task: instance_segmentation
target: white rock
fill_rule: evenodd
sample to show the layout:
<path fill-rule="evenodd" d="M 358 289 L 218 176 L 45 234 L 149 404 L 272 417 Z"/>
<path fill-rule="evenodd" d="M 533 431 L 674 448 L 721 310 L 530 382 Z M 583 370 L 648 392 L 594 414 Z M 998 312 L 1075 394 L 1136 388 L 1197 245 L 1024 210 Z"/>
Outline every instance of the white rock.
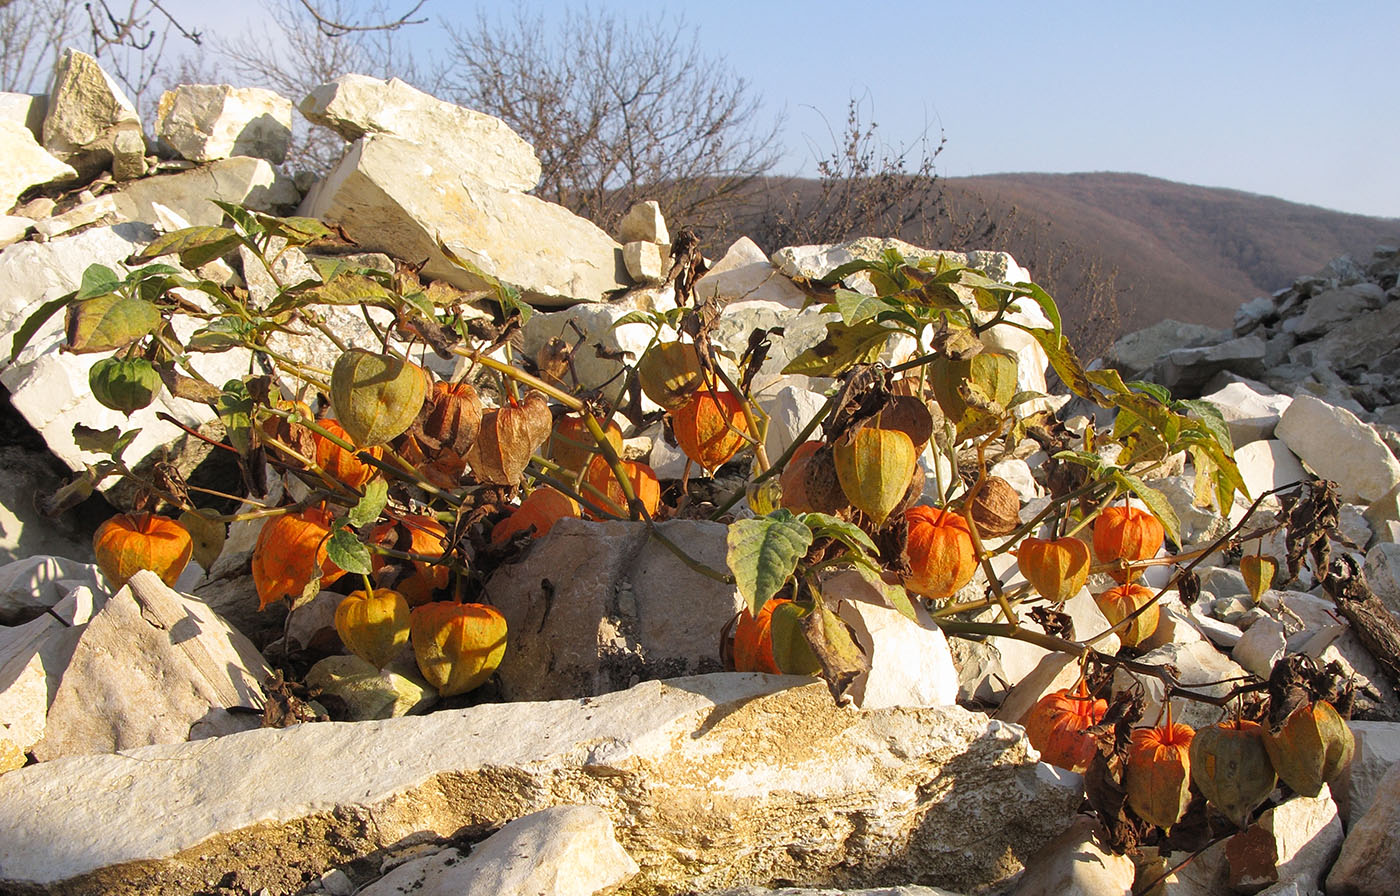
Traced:
<path fill-rule="evenodd" d="M 297 107 L 308 120 L 326 126 L 348 141 L 379 134 L 402 138 L 420 146 L 430 158 L 440 159 L 441 170 L 505 190 L 531 191 L 539 182 L 541 167 L 532 147 L 498 118 L 439 100 L 396 78 L 384 81 L 357 74 L 348 74 L 314 89 Z"/>
<path fill-rule="evenodd" d="M 1400 850 L 1395 849 L 1400 836 L 1400 764 L 1393 765 L 1379 784 L 1369 810 L 1358 817 L 1354 815 L 1350 829 L 1335 863 L 1325 879 L 1327 896 L 1371 896 L 1394 892 L 1395 882 L 1400 879 Z"/>
<path fill-rule="evenodd" d="M 536 700 L 589 696 L 627 688 L 638 680 L 720 670 L 718 634 L 744 605 L 736 586 L 718 582 L 688 568 L 670 551 L 648 536 L 645 524 L 624 522 L 596 523 L 565 518 L 518 563 L 499 569 L 488 584 L 493 603 L 507 619 L 509 635 L 507 651 L 498 673 L 507 700 Z M 726 526 L 714 522 L 678 520 L 662 524 L 659 530 L 697 561 L 716 570 L 726 570 Z M 684 613 L 676 605 L 677 595 L 685 595 Z"/>
<path fill-rule="evenodd" d="M 1299 395 L 1282 415 L 1276 433 L 1289 449 L 1320 476 L 1337 482 L 1339 496 L 1344 502 L 1369 503 L 1383 496 L 1400 481 L 1400 464 L 1381 440 L 1373 428 L 1348 411 L 1308 395 Z"/>
<path fill-rule="evenodd" d="M 1008 458 L 993 465 L 988 471 L 990 475 L 997 476 L 1007 481 L 1012 487 L 1023 502 L 1034 500 L 1039 494 L 1039 487 L 1036 482 L 1029 464 L 1024 460 L 1017 458 Z"/>
<path fill-rule="evenodd" d="M 1339 805 L 1342 818 L 1349 828 L 1372 807 L 1381 781 L 1389 770 L 1400 761 L 1400 723 L 1391 722 L 1350 720 L 1348 724 L 1354 736 L 1355 747 L 1352 761 L 1331 785 Z"/>
<path fill-rule="evenodd" d="M 0 481 L 0 563 L 27 558 L 34 555 L 56 555 L 85 560 L 92 558 L 91 522 L 72 512 L 51 517 L 38 510 L 36 497 L 54 493 L 68 481 L 67 472 L 45 451 L 14 445 L 0 448 L 0 468 L 7 473 Z M 0 607 L 5 603 L 0 594 Z"/>
<path fill-rule="evenodd" d="M 868 674 L 857 679 L 849 692 L 856 706 L 871 709 L 901 706 L 946 706 L 956 703 L 959 681 L 946 638 L 921 605 L 915 604 L 916 622 L 885 606 L 877 593 L 854 572 L 844 571 L 824 580 L 822 594 L 841 600 L 837 613 L 851 628 L 858 642 L 870 657 L 871 667 Z"/>
<path fill-rule="evenodd" d="M 607 385 L 606 397 L 617 403 L 624 397 L 623 363 L 601 355 L 593 346 L 601 346 L 605 354 L 625 353 L 629 364 L 635 366 L 655 338 L 656 330 L 648 323 L 636 322 L 617 325 L 618 321 L 634 310 L 616 303 L 578 304 L 567 309 L 533 314 L 522 329 L 522 352 L 532 359 L 552 339 L 559 339 L 574 350 L 572 356 L 574 374 L 584 389 L 600 389 Z M 667 327 L 660 337 L 660 341 L 670 341 L 679 337 Z M 643 396 L 644 408 L 655 409 L 655 405 Z M 586 335 L 580 341 L 579 331 Z"/>
<path fill-rule="evenodd" d="M 263 702 L 261 684 L 272 672 L 252 644 L 197 601 L 185 599 L 165 585 L 154 573 L 143 570 L 102 606 L 82 630 L 50 703 L 43 740 L 32 751 L 39 760 L 119 750 L 151 744 L 184 742 L 206 731 L 219 734 L 258 726 Z M 238 708 L 252 711 L 235 716 Z"/>
<path fill-rule="evenodd" d="M 9 211 L 15 204 L 21 193 L 33 186 L 58 181 L 75 179 L 78 173 L 70 166 L 57 159 L 42 147 L 29 129 L 22 124 L 0 119 L 0 151 L 7 162 L 0 170 L 0 211 Z"/>
<path fill-rule="evenodd" d="M 11 561 L 0 567 L 0 624 L 12 625 L 32 619 L 55 607 L 77 587 L 82 586 L 98 591 L 105 590 L 105 584 L 95 566 L 88 563 L 57 556 L 35 555 Z"/>
<path fill-rule="evenodd" d="M 1251 442 L 1272 438 L 1279 419 L 1292 401 L 1291 397 L 1277 393 L 1261 383 L 1226 373 L 1227 384 L 1202 398 L 1217 405 L 1226 421 L 1234 444 L 1237 448 Z"/>
<path fill-rule="evenodd" d="M 138 160 L 144 171 L 144 143 L 139 116 L 134 106 L 116 83 L 91 56 L 68 47 L 61 53 L 55 66 L 49 105 L 42 129 L 42 143 L 46 149 L 90 178 L 110 166 L 113 171 L 131 173 Z M 139 142 L 130 141 L 132 136 L 139 138 Z"/>
<path fill-rule="evenodd" d="M 1249 501 L 1237 495 L 1230 517 L 1232 523 L 1237 523 L 1243 516 L 1252 501 L 1264 492 L 1308 479 L 1308 474 L 1297 458 L 1284 442 L 1276 439 L 1268 439 L 1248 443 L 1236 449 L 1234 455 L 1237 466 L 1251 495 Z M 1265 505 L 1276 506 L 1277 499 L 1266 499 Z"/>
<path fill-rule="evenodd" d="M 453 264 L 439 247 L 440 243 L 484 274 L 518 286 L 527 302 L 552 306 L 599 300 L 627 285 L 620 246 L 593 224 L 561 207 L 513 190 L 502 189 L 465 172 L 453 158 L 400 137 L 381 135 L 359 138 L 331 172 L 304 200 L 298 212 L 339 225 L 366 250 L 385 252 L 393 257 L 427 262 L 420 273 L 427 280 L 444 280 L 463 289 L 492 288 L 488 280 Z"/>
<path fill-rule="evenodd" d="M 0 215 L 0 249 L 22 240 L 27 236 L 29 231 L 37 223 L 32 219 L 27 217 L 6 215 Z"/>
<path fill-rule="evenodd" d="M 191 226 L 212 226 L 222 223 L 223 213 L 212 201 L 221 200 L 262 212 L 287 213 L 297 202 L 299 197 L 291 179 L 280 174 L 266 159 L 238 157 L 218 160 L 188 171 L 145 178 L 99 197 L 112 199 L 118 215 L 127 220 L 147 222 L 156 220 L 160 214 L 176 213 Z"/>
<path fill-rule="evenodd" d="M 1130 896 L 1135 874 L 1134 862 L 1127 855 L 1115 855 L 1106 845 L 1106 834 L 1096 820 L 1079 815 L 1072 826 L 1041 850 L 1029 863 L 1012 896 Z"/>
<path fill-rule="evenodd" d="M 1393 612 L 1400 613 L 1400 544 L 1381 542 L 1367 552 L 1364 568 L 1364 575 L 1366 583 L 1381 601 Z"/>
<path fill-rule="evenodd" d="M 224 874 L 237 868 L 242 887 L 280 893 L 302 889 L 308 872 L 372 855 L 413 835 L 453 836 L 586 797 L 611 817 L 619 840 L 642 871 L 628 884 L 639 892 L 680 892 L 837 873 L 848 887 L 915 878 L 959 891 L 1006 885 L 1035 851 L 1061 831 L 1083 795 L 1079 779 L 1037 763 L 1021 730 L 955 707 L 858 711 L 836 707 L 824 683 L 789 688 L 794 678 L 725 674 L 643 684 L 627 692 L 575 702 L 492 704 L 378 722 L 308 724 L 31 766 L 0 777 L 0 886 L 163 896 L 217 887 Z M 129 876 L 136 861 L 143 871 L 137 883 Z"/>
<path fill-rule="evenodd" d="M 619 223 L 617 237 L 619 242 L 626 244 L 635 241 L 642 241 L 660 245 L 670 245 L 671 239 L 659 203 L 654 200 L 643 200 L 633 204 Z"/>
<path fill-rule="evenodd" d="M 1288 645 L 1283 623 L 1271 618 L 1264 618 L 1250 625 L 1233 648 L 1232 658 L 1248 671 L 1264 679 L 1269 678 L 1276 663 L 1284 657 Z"/>
<path fill-rule="evenodd" d="M 1174 665 L 1178 671 L 1177 677 L 1182 686 L 1213 696 L 1225 696 L 1235 687 L 1235 681 L 1248 674 L 1243 668 L 1216 650 L 1208 641 L 1198 640 L 1179 644 L 1168 644 L 1144 654 L 1138 661 L 1150 665 Z M 1165 686 L 1156 676 L 1134 675 L 1121 668 L 1114 673 L 1113 690 L 1117 691 L 1130 688 L 1139 683 L 1143 686 L 1145 699 L 1143 717 L 1149 719 L 1157 718 L 1163 710 L 1162 701 Z M 1220 713 L 1216 707 L 1187 700 L 1179 700 L 1172 703 L 1176 720 L 1198 728 L 1214 724 Z"/>
<path fill-rule="evenodd" d="M 1013 688 L 997 715 L 1001 719 L 1019 722 L 1039 698 L 1050 691 L 1072 684 L 1074 670 L 1067 664 L 1071 657 L 1027 642 L 1005 637 L 995 636 L 987 639 L 987 644 L 998 653 L 1006 687 Z M 1079 640 L 1094 638 L 1112 627 L 1086 587 L 1065 603 L 1063 611 L 1071 617 L 1073 631 L 1070 637 Z M 993 565 L 1007 587 L 1017 584 L 1019 574 L 1007 579 L 1007 573 L 1016 560 L 1010 555 L 1004 554 L 993 558 Z M 1113 634 L 1096 642 L 1095 648 L 1111 654 L 1119 649 L 1119 637 Z M 992 619 L 992 610 L 985 614 Z"/>
<path fill-rule="evenodd" d="M 789 446 L 797 435 L 817 414 L 825 404 L 826 400 L 823 396 L 807 389 L 793 386 L 782 386 L 757 396 L 759 406 L 770 418 L 765 448 L 770 461 L 776 460 Z M 819 430 L 808 439 L 821 437 Z"/>
<path fill-rule="evenodd" d="M 632 241 L 623 245 L 623 258 L 628 274 L 635 282 L 645 284 L 656 284 L 664 281 L 667 270 L 659 247 L 655 243 L 640 241 Z"/>
<path fill-rule="evenodd" d="M 48 94 L 35 94 L 0 92 L 0 118 L 27 127 L 36 139 L 41 138 L 43 122 L 48 106 Z"/>
<path fill-rule="evenodd" d="M 1225 848 L 1231 892 L 1253 892 L 1264 887 L 1295 885 L 1304 893 L 1312 893 L 1320 888 L 1323 878 L 1342 844 L 1343 825 L 1328 789 L 1325 785 L 1317 797 L 1296 796 L 1264 812 L 1256 823 L 1226 841 Z"/>
<path fill-rule="evenodd" d="M 722 306 L 753 302 L 767 302 L 794 310 L 802 309 L 808 295 L 773 265 L 753 241 L 747 237 L 742 237 L 729 247 L 725 254 L 695 285 L 696 301 L 717 300 Z"/>
<path fill-rule="evenodd" d="M 238 156 L 258 157 L 279 165 L 284 161 L 291 138 L 292 102 L 270 90 L 258 88 L 237 88 L 226 85 L 181 85 L 162 94 L 157 107 L 156 137 L 183 158 L 197 163 Z"/>
<path fill-rule="evenodd" d="M 1158 603 L 1159 608 L 1158 623 L 1152 634 L 1145 639 L 1138 645 L 1140 649 L 1151 650 L 1169 643 L 1185 643 L 1191 641 L 1201 640 L 1206 637 L 1198 617 L 1188 609 L 1176 598 L 1164 596 Z"/>
<path fill-rule="evenodd" d="M 1354 318 L 1364 312 L 1385 305 L 1386 297 L 1382 288 L 1376 283 L 1360 283 L 1322 292 L 1311 296 L 1303 307 L 1303 313 L 1288 318 L 1281 326 L 1282 331 L 1303 338 L 1320 335 Z"/>
<path fill-rule="evenodd" d="M 468 856 L 453 849 L 402 864 L 387 875 L 359 892 L 361 896 L 527 896 L 546 893 L 555 896 L 586 896 L 611 891 L 635 875 L 639 868 L 617 841 L 609 815 L 595 806 L 554 806 L 512 821 L 475 847 Z"/>

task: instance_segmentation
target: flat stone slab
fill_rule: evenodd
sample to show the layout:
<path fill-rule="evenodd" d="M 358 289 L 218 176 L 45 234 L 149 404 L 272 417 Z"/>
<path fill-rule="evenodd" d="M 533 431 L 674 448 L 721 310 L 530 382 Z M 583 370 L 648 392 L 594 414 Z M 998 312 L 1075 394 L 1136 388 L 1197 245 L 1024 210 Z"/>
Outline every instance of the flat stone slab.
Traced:
<path fill-rule="evenodd" d="M 331 866 L 370 877 L 350 864 L 408 839 L 430 836 L 479 839 L 494 825 L 558 804 L 596 805 L 611 817 L 621 844 L 642 869 L 621 892 L 650 893 L 784 882 L 855 888 L 900 879 L 962 891 L 1005 883 L 1022 869 L 1022 862 L 1066 826 L 1081 796 L 1079 779 L 1038 763 L 1021 729 L 957 707 L 860 711 L 835 706 L 825 685 L 788 677 L 729 673 L 645 683 L 629 691 L 586 700 L 488 705 L 378 722 L 305 724 L 285 729 L 263 729 L 197 742 L 58 760 L 0 775 L 0 891 L 57 894 L 186 894 L 214 887 L 231 871 L 249 892 L 294 893 Z"/>

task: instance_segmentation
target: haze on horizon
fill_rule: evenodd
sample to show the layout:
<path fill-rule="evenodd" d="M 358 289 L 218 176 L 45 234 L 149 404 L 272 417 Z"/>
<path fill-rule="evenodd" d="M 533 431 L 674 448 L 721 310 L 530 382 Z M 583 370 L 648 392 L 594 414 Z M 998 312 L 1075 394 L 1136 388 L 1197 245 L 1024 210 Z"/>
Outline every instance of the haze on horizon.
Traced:
<path fill-rule="evenodd" d="M 832 0 L 798 3 L 715 1 L 685 8 L 682 17 L 706 53 L 722 56 L 764 101 L 764 116 L 784 115 L 782 173 L 813 174 L 815 155 L 832 146 L 829 131 L 840 131 L 852 97 L 888 143 L 898 146 L 947 137 L 936 170 L 947 177 L 1016 172 L 1132 172 L 1197 185 L 1230 188 L 1353 213 L 1400 219 L 1400 119 L 1394 94 L 1394 58 L 1400 43 L 1400 4 L 1379 0 L 1318 4 L 1294 0 L 1136 4 L 1087 0 L 1056 4 L 1012 0 L 966 3 L 871 0 L 861 8 Z M 470 26 L 481 12 L 492 18 L 512 15 L 514 3 L 430 0 L 422 11 L 434 21 L 402 31 L 402 44 L 429 55 L 447 50 L 442 20 Z M 169 0 L 166 7 L 208 32 L 226 33 L 255 25 L 259 13 L 186 0 Z M 627 21 L 681 14 L 640 0 L 590 0 L 589 7 Z M 555 25 L 584 4 L 553 0 L 528 0 L 523 5 Z M 411 0 L 380 0 L 391 10 L 408 9 Z M 365 10 L 369 0 L 342 0 L 345 9 Z"/>

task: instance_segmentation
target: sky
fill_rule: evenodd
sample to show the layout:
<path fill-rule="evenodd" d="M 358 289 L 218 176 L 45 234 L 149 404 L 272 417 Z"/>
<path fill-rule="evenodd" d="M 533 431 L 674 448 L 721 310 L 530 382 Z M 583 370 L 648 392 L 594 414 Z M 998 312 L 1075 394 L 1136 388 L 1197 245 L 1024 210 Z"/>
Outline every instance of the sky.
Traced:
<path fill-rule="evenodd" d="M 829 147 L 853 97 L 890 145 L 915 144 L 923 133 L 947 139 L 936 168 L 945 177 L 1014 172 L 1122 171 L 1273 196 L 1347 212 L 1400 218 L 1400 3 L 1392 0 L 1321 2 L 1230 0 L 1079 2 L 920 2 L 897 0 L 777 2 L 724 0 L 674 6 L 639 0 L 592 0 L 588 7 L 630 21 L 677 9 L 705 52 L 720 57 L 763 98 L 766 117 L 782 116 L 783 171 L 812 174 L 814 152 Z M 471 24 L 480 9 L 495 17 L 516 4 L 428 0 L 422 12 L 437 20 L 402 37 L 441 50 L 441 18 Z M 246 20 L 248 6 L 213 7 L 204 0 L 174 0 L 167 5 L 207 28 L 224 31 Z M 537 1 L 526 5 L 554 20 L 579 3 Z M 383 0 L 390 9 L 408 9 L 410 2 Z M 360 0 L 341 0 L 348 7 L 365 6 Z"/>

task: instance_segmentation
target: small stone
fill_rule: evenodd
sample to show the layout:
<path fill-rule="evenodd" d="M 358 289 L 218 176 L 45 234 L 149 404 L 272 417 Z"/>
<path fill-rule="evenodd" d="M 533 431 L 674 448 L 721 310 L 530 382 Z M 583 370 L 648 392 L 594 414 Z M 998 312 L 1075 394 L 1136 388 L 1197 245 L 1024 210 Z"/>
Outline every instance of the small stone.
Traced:
<path fill-rule="evenodd" d="M 1336 861 L 1326 879 L 1326 893 L 1330 896 L 1373 896 L 1394 892 L 1395 882 L 1400 879 L 1400 851 L 1395 848 L 1400 838 L 1400 764 L 1393 765 L 1378 786 L 1370 809 L 1359 817 L 1355 817 Z"/>
<path fill-rule="evenodd" d="M 623 258 L 629 275 L 636 283 L 653 284 L 663 282 L 666 273 L 662 256 L 659 247 L 653 242 L 633 241 L 625 244 L 623 248 Z"/>
<path fill-rule="evenodd" d="M 651 200 L 635 202 L 620 221 L 617 237 L 619 242 L 626 244 L 635 241 L 642 241 L 660 245 L 669 245 L 671 239 L 658 202 Z"/>

